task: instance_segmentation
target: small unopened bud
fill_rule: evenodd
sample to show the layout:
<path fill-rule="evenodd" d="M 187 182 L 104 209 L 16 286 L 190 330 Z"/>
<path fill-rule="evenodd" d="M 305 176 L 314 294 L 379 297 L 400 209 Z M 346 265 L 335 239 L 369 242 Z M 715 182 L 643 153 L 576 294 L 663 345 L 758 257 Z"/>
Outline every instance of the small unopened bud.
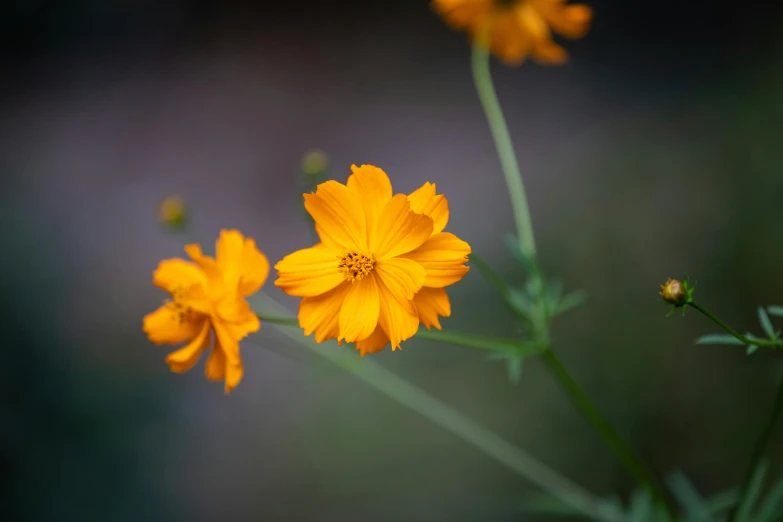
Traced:
<path fill-rule="evenodd" d="M 187 208 L 183 199 L 178 195 L 170 195 L 161 201 L 158 208 L 158 220 L 165 227 L 176 230 L 180 230 L 184 228 L 187 218 Z"/>
<path fill-rule="evenodd" d="M 665 283 L 660 286 L 660 294 L 663 300 L 677 307 L 682 306 L 688 303 L 689 294 L 685 284 L 679 280 L 669 278 Z"/>
<path fill-rule="evenodd" d="M 329 166 L 329 159 L 327 155 L 324 151 L 318 149 L 309 151 L 303 156 L 301 165 L 302 171 L 307 178 L 311 180 L 316 180 L 326 176 Z"/>

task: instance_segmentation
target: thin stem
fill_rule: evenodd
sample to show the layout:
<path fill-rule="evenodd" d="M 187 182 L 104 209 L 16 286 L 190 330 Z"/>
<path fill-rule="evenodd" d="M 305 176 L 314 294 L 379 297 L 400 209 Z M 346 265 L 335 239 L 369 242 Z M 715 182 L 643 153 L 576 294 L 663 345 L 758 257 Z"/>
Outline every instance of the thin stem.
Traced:
<path fill-rule="evenodd" d="M 783 380 L 781 380 L 773 407 L 767 420 L 755 443 L 752 454 L 745 473 L 745 477 L 740 492 L 739 500 L 735 506 L 731 511 L 728 518 L 728 522 L 734 522 L 740 507 L 745 501 L 749 491 L 751 482 L 755 472 L 763 456 L 772 434 L 775 425 L 783 410 Z"/>
<path fill-rule="evenodd" d="M 472 52 L 472 70 L 474 83 L 489 124 L 511 199 L 520 248 L 529 260 L 535 259 L 536 249 L 534 234 L 526 193 L 506 122 L 491 79 L 489 50 L 483 42 L 487 39 L 480 34 L 475 40 Z"/>
<path fill-rule="evenodd" d="M 543 354 L 544 361 L 552 374 L 574 404 L 610 448 L 618 459 L 638 483 L 645 485 L 650 489 L 657 502 L 671 513 L 667 497 L 659 483 L 638 456 L 625 442 L 586 394 L 567 371 L 555 353 L 551 349 Z"/>
<path fill-rule="evenodd" d="M 269 321 L 285 335 L 313 353 L 350 372 L 364 383 L 423 416 L 452 434 L 460 438 L 575 509 L 586 515 L 605 522 L 622 522 L 625 518 L 616 511 L 604 505 L 593 495 L 537 460 L 526 452 L 511 444 L 491 431 L 475 423 L 456 410 L 381 366 L 369 357 L 361 358 L 353 350 L 339 349 L 331 343 L 318 345 L 313 339 L 303 336 L 301 331 L 286 328 L 284 323 Z M 265 311 L 270 310 L 274 317 L 284 315 L 288 311 L 272 299 L 264 296 L 262 307 Z M 263 313 L 259 317 L 270 317 Z"/>
<path fill-rule="evenodd" d="M 777 340 L 776 341 L 759 339 L 750 339 L 739 333 L 709 311 L 694 302 L 688 303 L 688 304 L 714 322 L 728 333 L 745 344 L 748 345 L 754 345 L 760 347 L 778 347 L 783 346 L 783 341 Z"/>

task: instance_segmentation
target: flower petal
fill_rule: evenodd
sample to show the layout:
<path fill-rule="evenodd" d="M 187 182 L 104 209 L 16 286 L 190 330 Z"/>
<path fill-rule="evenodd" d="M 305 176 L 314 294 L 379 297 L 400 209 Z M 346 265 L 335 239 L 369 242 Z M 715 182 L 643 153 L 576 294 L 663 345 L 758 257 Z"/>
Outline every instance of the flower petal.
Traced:
<path fill-rule="evenodd" d="M 225 347 L 218 338 L 215 343 L 215 346 L 208 362 L 206 370 L 208 379 L 213 380 L 225 379 L 224 388 L 224 393 L 227 395 L 239 384 L 243 376 L 243 364 L 241 360 L 235 362 L 231 362 L 231 357 L 227 352 Z"/>
<path fill-rule="evenodd" d="M 389 259 L 414 250 L 427 240 L 432 233 L 433 227 L 433 222 L 431 218 L 422 214 L 418 214 L 410 210 L 410 204 L 405 194 L 397 194 L 389 201 L 381 213 L 373 239 L 374 243 L 370 247 L 377 260 Z"/>
<path fill-rule="evenodd" d="M 258 290 L 265 283 L 269 270 L 269 263 L 267 257 L 257 249 L 254 239 L 245 238 L 238 230 L 222 230 L 221 235 L 216 244 L 216 260 L 223 273 L 227 285 L 231 288 L 238 288 L 240 295 L 247 296 Z"/>
<path fill-rule="evenodd" d="M 302 298 L 298 314 L 299 324 L 304 331 L 304 335 L 308 336 L 314 332 L 316 342 L 320 343 L 329 339 L 338 339 L 340 332 L 339 323 L 340 311 L 348 292 L 352 285 L 346 281 L 328 292 L 315 296 Z"/>
<path fill-rule="evenodd" d="M 448 202 L 444 195 L 436 195 L 436 185 L 428 182 L 414 192 L 408 195 L 408 199 L 412 210 L 417 213 L 421 213 L 431 217 L 434 223 L 433 230 L 433 234 L 441 232 L 447 225 L 449 218 L 449 211 Z"/>
<path fill-rule="evenodd" d="M 400 347 L 400 342 L 413 336 L 418 330 L 419 322 L 417 314 L 410 311 L 412 305 L 406 302 L 398 300 L 394 293 L 387 287 L 379 277 L 376 277 L 378 281 L 380 304 L 379 322 L 383 329 L 390 339 L 393 350 Z"/>
<path fill-rule="evenodd" d="M 389 290 L 401 301 L 405 300 L 409 301 L 413 299 L 415 293 L 421 289 L 425 279 L 426 275 L 425 269 L 418 263 L 409 259 L 399 257 L 378 261 L 375 266 L 375 271 Z"/>
<path fill-rule="evenodd" d="M 463 265 L 471 251 L 470 246 L 452 233 L 442 232 L 434 235 L 421 246 L 412 252 L 404 255 L 403 257 L 416 261 L 425 269 L 426 275 L 424 286 L 441 288 L 458 282 L 469 271 L 469 267 Z"/>
<path fill-rule="evenodd" d="M 318 225 L 317 229 L 325 243 L 336 244 L 342 246 L 344 250 L 358 250 L 367 251 L 367 236 L 366 225 L 362 202 L 346 186 L 331 180 L 318 185 L 316 194 L 304 194 L 305 207 Z"/>
<path fill-rule="evenodd" d="M 381 169 L 371 165 L 363 165 L 359 166 L 351 165 L 352 172 L 347 181 L 347 187 L 362 204 L 364 211 L 367 235 L 367 245 L 373 244 L 372 235 L 375 231 L 378 220 L 382 210 L 392 197 L 392 187 L 388 175 Z"/>
<path fill-rule="evenodd" d="M 494 4 L 495 0 L 434 0 L 432 4 L 436 11 L 440 13 L 451 26 L 458 29 L 476 25 L 478 21 L 487 16 L 490 12 Z"/>
<path fill-rule="evenodd" d="M 322 294 L 336 287 L 345 280 L 343 274 L 338 270 L 339 254 L 327 246 L 317 245 L 313 247 L 300 250 L 288 255 L 276 264 L 275 268 L 278 272 L 278 278 L 274 284 L 290 295 L 307 297 Z"/>
<path fill-rule="evenodd" d="M 214 258 L 203 254 L 200 245 L 196 244 L 190 244 L 185 246 L 185 251 L 191 258 L 201 269 L 206 277 L 209 293 L 217 292 L 224 287 L 223 273 Z"/>
<path fill-rule="evenodd" d="M 203 285 L 206 281 L 205 275 L 197 265 L 191 262 L 181 259 L 175 258 L 161 261 L 153 274 L 153 281 L 154 285 L 170 292 L 197 285 Z"/>
<path fill-rule="evenodd" d="M 162 306 L 155 311 L 145 316 L 143 320 L 143 330 L 147 335 L 150 341 L 157 344 L 178 344 L 185 341 L 189 341 L 197 337 L 201 331 L 203 324 L 207 322 L 206 317 L 199 315 L 192 318 L 192 320 L 181 322 L 179 316 L 178 311 L 173 309 L 170 303 Z"/>
<path fill-rule="evenodd" d="M 185 372 L 192 368 L 198 361 L 203 350 L 208 346 L 210 341 L 209 330 L 209 322 L 204 320 L 199 334 L 188 345 L 170 354 L 166 357 L 166 361 L 172 372 L 181 373 Z"/>
<path fill-rule="evenodd" d="M 216 341 L 215 346 L 218 347 L 218 343 L 227 359 L 227 364 L 232 365 L 236 365 L 241 364 L 241 359 L 239 351 L 239 340 L 232 335 L 232 331 L 227 323 L 220 321 L 214 321 L 212 325 L 215 332 Z"/>
<path fill-rule="evenodd" d="M 442 328 L 439 322 L 439 316 L 445 317 L 449 317 L 451 313 L 451 308 L 449 298 L 444 288 L 434 288 L 424 287 L 414 296 L 414 301 L 419 317 L 420 322 L 429 330 L 432 325 L 439 330 Z"/>
<path fill-rule="evenodd" d="M 382 328 L 380 324 L 379 324 L 371 335 L 367 338 L 362 340 L 356 341 L 355 345 L 357 350 L 360 351 L 362 358 L 368 353 L 376 353 L 384 349 L 389 342 L 389 338 Z"/>
<path fill-rule="evenodd" d="M 543 17 L 552 30 L 564 37 L 572 39 L 582 38 L 589 30 L 592 17 L 592 10 L 588 5 L 582 4 L 563 5 L 563 2 L 553 2 L 550 0 L 534 0 L 533 4 Z"/>
<path fill-rule="evenodd" d="M 380 310 L 378 284 L 375 277 L 365 277 L 353 283 L 347 294 L 340 310 L 339 323 L 339 339 L 354 342 L 358 339 L 363 339 L 371 335 L 377 326 Z"/>

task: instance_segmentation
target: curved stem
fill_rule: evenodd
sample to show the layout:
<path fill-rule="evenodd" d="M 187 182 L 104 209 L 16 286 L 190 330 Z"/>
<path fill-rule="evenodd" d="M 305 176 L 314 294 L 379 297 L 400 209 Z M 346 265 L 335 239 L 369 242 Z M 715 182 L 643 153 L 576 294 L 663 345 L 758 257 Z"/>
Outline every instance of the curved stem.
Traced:
<path fill-rule="evenodd" d="M 288 312 L 284 307 L 268 297 L 261 295 L 263 312 L 258 316 L 279 327 L 280 332 L 310 351 L 349 372 L 369 386 L 416 412 L 488 455 L 573 508 L 590 517 L 606 522 L 624 522 L 624 517 L 616 511 L 604 505 L 592 494 L 537 460 L 525 451 L 511 444 L 493 432 L 475 423 L 456 410 L 381 366 L 371 358 L 361 358 L 352 349 L 338 349 L 332 344 L 318 344 L 312 339 L 303 335 L 301 331 L 285 328 L 293 319 L 283 320 Z"/>
<path fill-rule="evenodd" d="M 647 486 L 658 503 L 671 513 L 668 499 L 660 484 L 638 456 L 625 442 L 586 394 L 567 371 L 551 348 L 542 355 L 549 370 L 580 412 L 607 444 L 618 459 L 638 483 Z"/>
<path fill-rule="evenodd" d="M 734 522 L 740 507 L 745 501 L 755 472 L 763 456 L 772 434 L 775 425 L 783 410 L 783 380 L 781 380 L 773 407 L 765 424 L 755 443 L 745 475 L 738 502 L 731 511 L 728 518 L 728 522 Z"/>
<path fill-rule="evenodd" d="M 481 42 L 487 39 L 480 35 L 475 40 L 472 52 L 472 70 L 475 86 L 488 121 L 495 144 L 511 199 L 520 248 L 523 253 L 530 259 L 535 259 L 536 250 L 533 227 L 524 186 L 507 125 L 491 79 L 489 50 L 485 44 Z"/>
<path fill-rule="evenodd" d="M 732 336 L 747 345 L 753 345 L 761 347 L 778 347 L 783 346 L 783 341 L 776 341 L 757 339 L 752 340 L 739 333 L 713 314 L 704 308 L 693 302 L 689 303 L 689 305 L 710 319 Z"/>

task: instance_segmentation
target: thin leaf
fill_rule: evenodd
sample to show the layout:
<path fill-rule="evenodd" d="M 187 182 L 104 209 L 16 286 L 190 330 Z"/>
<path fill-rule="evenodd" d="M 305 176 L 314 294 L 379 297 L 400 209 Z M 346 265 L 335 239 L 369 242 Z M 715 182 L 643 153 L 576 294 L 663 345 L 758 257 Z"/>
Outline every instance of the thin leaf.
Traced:
<path fill-rule="evenodd" d="M 774 316 L 776 316 L 783 317 L 783 306 L 773 305 L 768 307 L 767 308 L 768 313 Z"/>
<path fill-rule="evenodd" d="M 696 344 L 716 344 L 739 345 L 745 344 L 740 340 L 733 336 L 729 334 L 708 334 L 700 337 L 696 340 Z"/>
<path fill-rule="evenodd" d="M 763 307 L 758 307 L 758 314 L 761 326 L 770 339 L 776 338 L 775 331 L 769 317 Z"/>
<path fill-rule="evenodd" d="M 703 498 L 702 497 L 687 477 L 682 471 L 678 470 L 667 477 L 666 481 L 675 498 L 683 508 L 688 517 L 696 517 L 697 520 L 706 520 L 709 514 Z"/>
<path fill-rule="evenodd" d="M 528 355 L 539 353 L 540 351 L 533 342 L 525 342 L 513 339 L 487 337 L 476 335 L 457 332 L 433 330 L 429 331 L 422 327 L 416 335 L 418 338 L 444 343 L 492 351 L 501 352 L 505 354 Z"/>
<path fill-rule="evenodd" d="M 749 483 L 748 488 L 738 508 L 737 515 L 737 522 L 752 522 L 751 515 L 752 510 L 758 501 L 760 496 L 767 468 L 767 464 L 763 462 L 756 467 Z"/>
<path fill-rule="evenodd" d="M 469 263 L 475 266 L 495 290 L 506 300 L 508 299 L 509 287 L 497 273 L 480 257 L 474 253 L 469 254 Z"/>
<path fill-rule="evenodd" d="M 650 518 L 653 511 L 653 507 L 652 498 L 648 489 L 636 490 L 632 496 L 630 502 L 629 515 L 629 522 L 651 522 Z"/>
<path fill-rule="evenodd" d="M 747 356 L 751 355 L 757 351 L 758 350 L 758 346 L 756 345 L 748 345 L 746 349 L 746 354 Z"/>
<path fill-rule="evenodd" d="M 520 382 L 522 373 L 523 365 L 523 357 L 517 357 L 515 358 L 509 358 L 507 364 L 509 381 L 514 384 L 518 384 Z"/>
<path fill-rule="evenodd" d="M 773 486 L 767 494 L 763 502 L 759 507 L 756 519 L 759 522 L 778 522 L 780 519 L 778 514 L 783 510 L 783 477 L 781 477 Z"/>
<path fill-rule="evenodd" d="M 578 290 L 565 295 L 559 302 L 558 305 L 553 314 L 554 315 L 559 315 L 580 305 L 586 301 L 587 297 L 587 293 L 582 290 Z"/>
<path fill-rule="evenodd" d="M 707 511 L 710 516 L 716 516 L 730 509 L 736 505 L 738 501 L 739 493 L 737 487 L 717 493 L 705 501 Z"/>
<path fill-rule="evenodd" d="M 569 517 L 584 519 L 584 514 L 569 505 L 550 495 L 545 494 L 529 495 L 522 502 L 522 509 L 527 512 L 543 515 Z"/>
<path fill-rule="evenodd" d="M 530 276 L 536 276 L 539 272 L 536 262 L 528 257 L 521 251 L 517 237 L 513 235 L 508 235 L 505 239 L 506 246 L 512 254 L 512 255 L 522 266 L 525 272 Z"/>

